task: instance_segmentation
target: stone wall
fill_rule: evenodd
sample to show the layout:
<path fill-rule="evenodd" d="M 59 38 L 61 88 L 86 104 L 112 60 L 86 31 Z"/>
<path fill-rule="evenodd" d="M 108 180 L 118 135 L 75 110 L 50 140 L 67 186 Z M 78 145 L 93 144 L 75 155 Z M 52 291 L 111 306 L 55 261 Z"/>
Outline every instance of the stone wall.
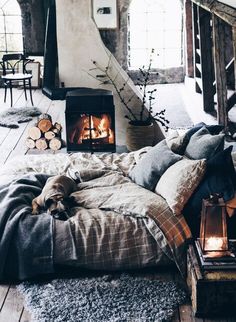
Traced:
<path fill-rule="evenodd" d="M 46 29 L 46 12 L 49 0 L 17 0 L 20 6 L 22 14 L 22 24 L 24 52 L 30 54 L 38 54 L 42 55 L 44 51 L 45 27 Z"/>
<path fill-rule="evenodd" d="M 115 30 L 100 30 L 100 34 L 102 38 L 104 43 L 107 47 L 114 55 L 122 67 L 126 70 L 128 69 L 127 59 L 128 49 L 128 28 L 127 30 L 128 12 L 129 6 L 132 0 L 118 0 L 118 28 Z"/>

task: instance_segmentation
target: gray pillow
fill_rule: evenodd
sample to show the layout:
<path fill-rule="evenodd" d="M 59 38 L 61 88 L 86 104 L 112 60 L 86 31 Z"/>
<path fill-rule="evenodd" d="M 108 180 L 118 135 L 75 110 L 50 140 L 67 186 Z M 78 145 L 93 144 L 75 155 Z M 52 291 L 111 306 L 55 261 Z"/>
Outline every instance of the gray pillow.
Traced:
<path fill-rule="evenodd" d="M 217 153 L 223 151 L 224 145 L 224 134 L 212 135 L 210 133 L 207 129 L 206 127 L 202 127 L 202 128 L 192 135 L 188 144 L 185 151 L 185 156 L 191 159 L 204 159 L 202 158 L 208 159 L 212 157 Z"/>
<path fill-rule="evenodd" d="M 171 151 L 168 147 L 164 139 L 155 146 L 150 149 L 145 155 L 129 173 L 129 177 L 137 184 L 144 187 L 149 190 L 154 191 L 156 185 L 163 173 L 172 165 L 178 161 L 182 159 L 182 156 L 176 154 Z"/>

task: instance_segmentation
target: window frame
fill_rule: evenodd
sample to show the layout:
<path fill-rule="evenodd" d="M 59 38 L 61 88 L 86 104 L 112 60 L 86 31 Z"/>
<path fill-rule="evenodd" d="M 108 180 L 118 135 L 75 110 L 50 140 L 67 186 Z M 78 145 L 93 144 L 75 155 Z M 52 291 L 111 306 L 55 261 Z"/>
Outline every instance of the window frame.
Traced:
<path fill-rule="evenodd" d="M 136 65 L 132 63 L 131 58 L 132 43 L 131 42 L 131 33 L 132 31 L 130 26 L 131 22 L 132 6 L 136 0 L 133 0 L 129 7 L 127 15 L 127 22 L 128 26 L 127 35 L 128 48 L 127 49 L 127 66 L 129 71 L 133 71 L 138 70 L 139 67 L 140 66 L 147 65 L 149 61 L 148 62 L 150 55 L 147 54 L 154 48 L 157 55 L 159 50 L 161 49 L 163 53 L 163 62 L 166 58 L 166 51 L 171 48 L 163 44 L 160 48 L 153 46 L 149 48 L 147 45 L 147 41 L 143 46 L 137 47 L 133 47 L 134 50 L 139 50 L 146 51 L 146 62 L 140 62 L 139 66 L 136 63 Z M 160 64 L 155 66 L 155 63 L 153 63 L 153 69 L 165 70 L 175 68 L 183 67 L 183 60 L 184 62 L 183 51 L 184 42 L 183 35 L 183 3 L 179 0 L 175 0 L 179 2 L 181 18 L 180 24 L 180 28 L 178 29 L 179 35 L 180 46 L 176 47 L 173 47 L 174 50 L 178 50 L 179 54 L 179 64 L 173 64 L 173 66 L 164 64 L 160 65 Z M 153 12 L 148 8 L 147 4 L 145 9 L 142 13 L 143 13 L 147 22 L 148 20 L 148 15 L 153 14 Z M 159 29 L 162 34 L 169 31 L 174 28 L 168 28 L 164 27 Z M 150 27 L 149 29 L 144 29 L 143 32 L 146 33 L 146 39 L 148 36 L 148 32 L 154 30 Z M 165 19 L 165 10 L 162 11 L 163 19 Z M 141 11 L 136 13 L 138 14 L 142 12 Z M 164 2 L 165 4 L 165 0 L 161 0 Z M 155 1 L 157 0 L 152 0 Z"/>
<path fill-rule="evenodd" d="M 0 7 L 0 16 L 2 16 L 3 22 L 3 28 L 4 32 L 0 32 L 0 36 L 4 35 L 3 36 L 4 40 L 4 50 L 0 50 L 0 52 L 1 58 L 4 54 L 11 53 L 23 53 L 23 39 L 22 22 L 22 18 L 21 9 L 19 3 L 15 0 L 15 2 L 19 9 L 19 14 L 7 12 L 7 14 L 4 10 L 5 5 L 6 6 L 9 1 L 10 0 L 6 0 Z M 8 32 L 7 28 L 7 24 L 6 17 L 20 17 L 21 23 L 21 30 L 18 32 Z M 8 35 L 21 35 L 21 46 L 15 50 L 9 50 L 10 45 L 9 47 Z"/>

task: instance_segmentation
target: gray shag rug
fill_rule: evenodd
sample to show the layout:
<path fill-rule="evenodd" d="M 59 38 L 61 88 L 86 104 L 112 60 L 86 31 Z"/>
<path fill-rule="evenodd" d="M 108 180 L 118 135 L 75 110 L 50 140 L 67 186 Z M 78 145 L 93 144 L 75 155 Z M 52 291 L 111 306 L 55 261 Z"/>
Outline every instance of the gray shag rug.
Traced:
<path fill-rule="evenodd" d="M 150 280 L 138 277 L 133 277 L 123 273 L 121 276 L 117 277 L 110 275 L 100 277 L 68 279 L 57 279 L 44 283 L 40 283 L 24 282 L 18 285 L 18 290 L 24 295 L 26 308 L 31 314 L 34 321 L 47 322 L 51 321 L 56 322 L 64 321 L 69 322 L 126 322 L 130 321 L 135 322 L 150 322 L 169 321 L 178 305 L 184 302 L 186 298 L 186 292 L 173 282 L 165 282 L 154 280 Z"/>
<path fill-rule="evenodd" d="M 0 126 L 4 127 L 13 128 L 18 128 L 20 123 L 28 122 L 28 121 L 32 120 L 33 117 L 38 116 L 42 113 L 38 108 L 34 107 L 28 107 L 12 108 L 12 107 L 8 109 L 1 112 L 0 113 Z"/>

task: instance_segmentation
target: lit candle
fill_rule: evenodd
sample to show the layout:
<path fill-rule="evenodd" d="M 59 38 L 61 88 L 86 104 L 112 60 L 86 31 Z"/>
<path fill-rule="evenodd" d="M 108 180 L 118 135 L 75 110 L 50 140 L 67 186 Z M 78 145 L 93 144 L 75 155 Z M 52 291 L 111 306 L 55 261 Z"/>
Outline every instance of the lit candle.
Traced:
<path fill-rule="evenodd" d="M 223 245 L 223 241 L 222 238 L 218 237 L 209 237 L 211 238 L 207 238 L 205 242 L 205 249 L 210 251 L 213 250 L 222 250 Z"/>

